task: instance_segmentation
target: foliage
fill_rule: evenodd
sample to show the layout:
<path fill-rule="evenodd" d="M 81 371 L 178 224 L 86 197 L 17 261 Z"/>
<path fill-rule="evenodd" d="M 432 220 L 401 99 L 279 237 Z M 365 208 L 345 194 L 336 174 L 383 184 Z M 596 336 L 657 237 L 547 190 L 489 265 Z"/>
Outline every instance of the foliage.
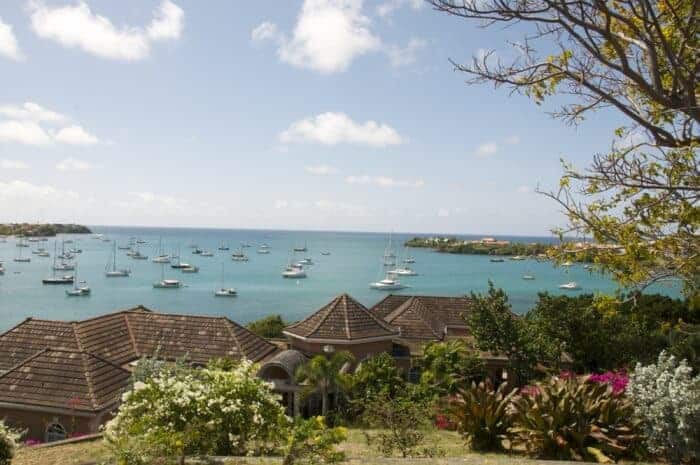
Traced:
<path fill-rule="evenodd" d="M 280 439 L 280 431 L 288 426 L 288 420 L 276 394 L 271 391 L 271 386 L 256 376 L 257 366 L 245 360 L 230 372 L 207 369 L 174 372 L 174 374 L 162 372 L 144 382 L 136 382 L 132 390 L 124 394 L 118 414 L 105 427 L 104 436 L 108 445 L 120 461 L 130 464 L 149 464 L 157 457 L 178 458 L 182 461 L 186 455 L 208 454 L 215 455 L 239 455 L 261 453 L 275 446 Z"/>
<path fill-rule="evenodd" d="M 613 109 L 631 122 L 631 126 L 617 129 L 610 152 L 596 155 L 589 169 L 580 170 L 566 163 L 558 191 L 542 192 L 561 206 L 569 219 L 569 226 L 559 231 L 561 235 L 574 233 L 593 237 L 598 244 L 618 246 L 594 248 L 595 261 L 622 283 L 643 288 L 651 283 L 671 277 L 682 279 L 689 295 L 700 290 L 700 233 L 700 169 L 698 161 L 700 111 L 697 86 L 697 51 L 700 44 L 700 15 L 696 0 L 678 0 L 601 2 L 540 0 L 488 0 L 473 2 L 429 0 L 437 9 L 458 17 L 481 20 L 485 25 L 521 23 L 526 35 L 520 40 L 510 42 L 517 50 L 510 64 L 497 57 L 492 50 L 474 58 L 472 65 L 455 65 L 457 69 L 471 75 L 470 83 L 489 82 L 527 95 L 539 104 L 552 95 L 572 99 L 553 115 L 577 125 L 590 112 L 604 108 Z M 564 245 L 557 255 L 563 262 L 577 252 Z"/>
<path fill-rule="evenodd" d="M 375 444 L 380 453 L 388 457 L 393 456 L 395 452 L 399 452 L 402 457 L 433 457 L 440 454 L 440 450 L 434 447 L 428 447 L 424 445 L 425 437 L 423 430 L 429 426 L 427 411 L 430 411 L 430 403 L 411 393 L 410 390 L 404 395 L 389 397 L 385 395 L 376 397 L 369 402 L 365 410 L 364 420 L 371 426 L 383 430 L 375 434 L 366 434 L 367 439 L 370 444 Z"/>
<path fill-rule="evenodd" d="M 592 374 L 586 379 L 590 383 L 595 383 L 606 384 L 610 386 L 613 394 L 618 395 L 624 393 L 629 383 L 629 377 L 627 373 L 623 371 L 612 372 L 612 370 L 601 374 Z"/>
<path fill-rule="evenodd" d="M 342 368 L 354 360 L 352 354 L 346 351 L 340 351 L 328 356 L 322 354 L 314 356 L 309 362 L 302 366 L 297 370 L 296 377 L 299 382 L 307 384 L 304 393 L 308 395 L 313 392 L 317 392 L 321 395 L 322 401 L 322 416 L 327 416 L 329 408 L 329 394 L 336 393 L 345 390 L 349 383 L 349 377 L 342 372 Z"/>
<path fill-rule="evenodd" d="M 421 384 L 430 392 L 439 397 L 454 394 L 459 386 L 483 378 L 485 374 L 483 362 L 474 353 L 462 339 L 454 339 L 446 342 L 434 342 L 427 344 L 424 348 L 422 357 L 419 363 L 422 369 Z"/>
<path fill-rule="evenodd" d="M 394 359 L 386 351 L 362 361 L 349 379 L 348 397 L 350 398 L 351 410 L 351 417 L 361 416 L 370 401 L 378 397 L 393 397 L 404 392 L 406 383 L 395 363 Z"/>
<path fill-rule="evenodd" d="M 509 370 L 516 376 L 516 384 L 523 384 L 533 377 L 536 364 L 541 363 L 549 365 L 557 363 L 561 354 L 558 347 L 551 346 L 551 341 L 537 333 L 528 331 L 524 321 L 512 313 L 507 296 L 503 290 L 494 288 L 493 283 L 489 282 L 489 289 L 486 295 L 471 293 L 472 307 L 467 316 L 467 323 L 474 338 L 476 347 L 480 350 L 503 355 L 508 357 Z"/>
<path fill-rule="evenodd" d="M 614 395 L 611 387 L 606 384 L 587 382 L 586 378 L 580 379 L 574 376 L 552 377 L 544 382 L 537 383 L 513 401 L 513 426 L 510 431 L 510 438 L 515 446 L 523 446 L 529 454 L 540 458 L 564 460 L 581 460 L 605 462 L 632 455 L 636 452 L 640 439 L 636 431 L 637 425 L 631 421 L 634 405 L 624 396 Z"/>
<path fill-rule="evenodd" d="M 132 372 L 132 383 L 139 382 L 144 382 L 152 378 L 159 376 L 167 377 L 170 376 L 176 376 L 188 373 L 191 369 L 186 356 L 178 358 L 173 361 L 169 361 L 163 360 L 160 356 L 160 347 L 157 347 L 153 356 L 144 356 L 139 359 Z"/>
<path fill-rule="evenodd" d="M 447 412 L 457 426 L 457 430 L 462 434 L 470 448 L 476 451 L 498 451 L 503 449 L 502 442 L 507 436 L 507 432 L 511 424 L 509 406 L 517 391 L 509 387 L 506 383 L 502 383 L 495 391 L 490 379 L 479 383 L 472 382 L 469 388 L 459 390 L 450 400 Z"/>
<path fill-rule="evenodd" d="M 631 381 L 628 391 L 634 402 L 634 409 L 637 416 L 642 419 L 648 446 L 651 452 L 664 455 L 672 464 L 677 464 L 684 460 L 700 460 L 700 375 L 692 377 L 690 368 L 685 361 L 678 362 L 676 358 L 663 352 L 658 356 L 658 362 L 647 366 L 637 365 L 631 376 Z"/>
<path fill-rule="evenodd" d="M 22 433 L 16 431 L 6 426 L 2 420 L 0 420 L 0 465 L 10 465 L 18 446 L 19 440 L 22 435 Z"/>
<path fill-rule="evenodd" d="M 328 428 L 323 417 L 318 416 L 310 419 L 297 418 L 291 430 L 284 449 L 284 456 L 283 465 L 292 465 L 302 463 L 312 465 L 333 464 L 345 460 L 345 454 L 336 450 L 334 446 L 346 440 L 347 435 L 344 427 Z"/>
<path fill-rule="evenodd" d="M 283 334 L 282 332 L 287 324 L 285 322 L 280 315 L 271 315 L 266 317 L 256 320 L 247 324 L 247 328 L 252 332 L 257 335 L 264 338 L 282 338 Z"/>
<path fill-rule="evenodd" d="M 73 224 L 47 224 L 13 223 L 8 224 L 0 224 L 0 236 L 12 235 L 30 237 L 52 237 L 58 234 L 88 234 L 92 231 L 85 226 Z"/>
<path fill-rule="evenodd" d="M 529 256 L 543 254 L 547 252 L 552 246 L 547 244 L 537 243 L 525 243 L 511 242 L 506 244 L 498 242 L 493 243 L 477 241 L 466 241 L 453 237 L 446 237 L 430 238 L 416 237 L 406 241 L 405 245 L 409 247 L 416 247 L 433 248 L 439 252 L 459 254 L 508 256 L 517 255 L 525 255 Z"/>

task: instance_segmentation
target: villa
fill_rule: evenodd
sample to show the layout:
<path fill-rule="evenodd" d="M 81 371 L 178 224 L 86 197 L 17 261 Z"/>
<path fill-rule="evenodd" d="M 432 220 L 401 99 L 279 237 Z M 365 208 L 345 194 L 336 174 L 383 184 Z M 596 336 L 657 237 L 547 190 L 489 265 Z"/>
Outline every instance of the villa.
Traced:
<path fill-rule="evenodd" d="M 415 381 L 420 375 L 413 361 L 421 355 L 423 346 L 429 342 L 470 337 L 464 317 L 471 303 L 467 297 L 449 297 L 389 295 L 369 309 L 347 294 L 342 294 L 304 319 L 285 328 L 285 342 L 275 344 L 256 335 L 227 318 L 161 313 L 152 311 L 142 306 L 76 322 L 53 321 L 30 318 L 0 335 L 0 415 L 8 424 L 26 429 L 28 438 L 49 441 L 63 438 L 75 433 L 92 433 L 111 418 L 119 403 L 123 392 L 129 388 L 133 369 L 141 357 L 154 357 L 168 362 L 183 358 L 194 366 L 204 366 L 210 359 L 221 358 L 236 360 L 245 358 L 260 363 L 259 376 L 273 383 L 275 390 L 280 393 L 289 415 L 308 414 L 315 409 L 313 398 L 302 400 L 300 392 L 304 387 L 297 383 L 294 375 L 297 369 L 315 355 L 347 350 L 353 354 L 357 364 L 370 357 L 384 352 L 389 353 L 410 380 Z M 495 376 L 506 367 L 506 358 L 480 353 L 488 370 Z"/>

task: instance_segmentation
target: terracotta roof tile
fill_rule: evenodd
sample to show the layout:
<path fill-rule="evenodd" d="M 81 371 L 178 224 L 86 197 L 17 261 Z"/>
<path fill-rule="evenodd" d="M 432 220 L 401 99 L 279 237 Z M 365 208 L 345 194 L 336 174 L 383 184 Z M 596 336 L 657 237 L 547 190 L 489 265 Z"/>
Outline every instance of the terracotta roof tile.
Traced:
<path fill-rule="evenodd" d="M 375 316 L 365 307 L 347 294 L 342 294 L 305 319 L 295 324 L 289 326 L 284 330 L 291 335 L 311 339 L 332 340 L 344 340 L 348 341 L 381 337 L 389 337 L 397 335 L 396 331 L 383 321 Z"/>
<path fill-rule="evenodd" d="M 445 327 L 467 327 L 464 317 L 469 310 L 470 299 L 466 297 L 418 296 L 388 296 L 373 307 L 372 311 L 376 314 L 381 315 L 383 319 L 393 327 L 399 329 L 402 338 L 428 339 L 444 339 Z"/>
<path fill-rule="evenodd" d="M 78 350 L 79 346 L 72 323 L 28 318 L 0 336 L 0 370 L 7 370 L 47 347 L 54 347 L 58 349 Z"/>

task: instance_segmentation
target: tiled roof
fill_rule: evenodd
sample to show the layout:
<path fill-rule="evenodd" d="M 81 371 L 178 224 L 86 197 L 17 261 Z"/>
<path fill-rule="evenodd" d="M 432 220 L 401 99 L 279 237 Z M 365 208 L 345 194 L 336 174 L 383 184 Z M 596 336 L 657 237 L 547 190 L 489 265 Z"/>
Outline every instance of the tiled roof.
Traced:
<path fill-rule="evenodd" d="M 130 372 L 95 355 L 79 351 L 60 349 L 43 349 L 0 376 L 0 402 L 31 405 L 87 412 L 97 412 L 115 405 L 119 400 L 122 393 L 130 384 Z"/>
<path fill-rule="evenodd" d="M 383 321 L 375 316 L 365 307 L 347 294 L 342 294 L 313 314 L 301 321 L 286 328 L 285 332 L 291 335 L 308 339 L 353 341 L 371 338 L 390 337 L 397 335 L 396 331 Z"/>
<path fill-rule="evenodd" d="M 373 312 L 382 315 L 383 319 L 393 327 L 399 329 L 402 338 L 430 339 L 443 339 L 446 327 L 466 327 L 464 316 L 469 309 L 470 299 L 465 297 L 413 296 L 388 296 L 372 308 Z"/>
<path fill-rule="evenodd" d="M 203 364 L 214 358 L 224 357 L 237 359 L 245 357 L 257 362 L 275 351 L 277 347 L 227 318 L 158 313 L 142 307 L 131 309 L 73 323 L 28 319 L 0 336 L 0 370 L 6 370 L 46 348 L 76 350 L 89 352 L 119 365 L 135 360 L 142 356 L 157 356 L 169 360 L 186 356 L 191 362 Z"/>

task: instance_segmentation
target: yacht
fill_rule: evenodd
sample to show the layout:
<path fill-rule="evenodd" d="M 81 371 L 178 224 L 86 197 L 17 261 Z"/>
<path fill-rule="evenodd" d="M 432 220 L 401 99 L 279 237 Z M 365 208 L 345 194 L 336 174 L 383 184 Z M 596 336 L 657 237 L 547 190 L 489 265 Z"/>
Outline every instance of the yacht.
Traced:
<path fill-rule="evenodd" d="M 170 263 L 171 257 L 170 259 L 170 255 L 166 254 L 161 254 L 163 255 L 158 255 L 152 258 L 152 262 L 157 263 Z"/>
<path fill-rule="evenodd" d="M 199 271 L 199 267 L 192 265 L 188 266 L 183 268 L 181 268 L 181 272 L 186 273 L 198 273 Z"/>
<path fill-rule="evenodd" d="M 147 260 L 148 258 L 148 256 L 144 255 L 139 251 L 137 250 L 131 254 L 131 258 L 137 260 Z"/>
<path fill-rule="evenodd" d="M 53 285 L 74 284 L 74 277 L 71 275 L 65 275 L 63 276 L 54 276 L 47 278 L 42 279 L 42 284 Z"/>
<path fill-rule="evenodd" d="M 496 263 L 500 263 L 506 261 L 502 258 L 492 258 L 491 257 L 490 262 Z"/>
<path fill-rule="evenodd" d="M 301 266 L 287 266 L 281 275 L 285 278 L 305 278 L 307 277 L 306 273 Z"/>
<path fill-rule="evenodd" d="M 232 260 L 235 261 L 247 262 L 249 259 L 242 251 L 242 249 L 238 248 L 231 256 Z"/>
<path fill-rule="evenodd" d="M 408 267 L 398 267 L 394 269 L 387 272 L 387 273 L 391 275 L 402 276 L 417 276 L 417 273 L 415 271 Z"/>
<path fill-rule="evenodd" d="M 153 282 L 153 287 L 159 289 L 167 289 L 178 288 L 182 287 L 182 284 L 179 280 L 175 279 L 163 279 L 159 281 L 154 283 Z"/>
<path fill-rule="evenodd" d="M 402 261 L 406 264 L 412 264 L 416 261 L 414 257 L 410 256 L 408 256 Z"/>
<path fill-rule="evenodd" d="M 42 250 L 43 251 L 39 251 L 37 255 L 38 257 L 42 257 L 47 258 L 45 257 L 50 257 L 50 253 L 48 251 Z"/>
<path fill-rule="evenodd" d="M 578 290 L 581 288 L 578 283 L 577 283 L 573 281 L 557 286 L 561 289 L 568 290 Z"/>
<path fill-rule="evenodd" d="M 381 290 L 398 290 L 403 289 L 409 287 L 402 284 L 397 280 L 393 279 L 388 274 L 384 279 L 370 284 L 370 288 Z"/>
<path fill-rule="evenodd" d="M 510 260 L 517 261 L 521 261 L 526 260 L 526 256 L 516 255 L 510 258 Z"/>
<path fill-rule="evenodd" d="M 331 253 L 328 251 L 323 251 L 322 250 L 321 255 L 325 256 L 329 256 Z"/>
<path fill-rule="evenodd" d="M 60 264 L 54 264 L 53 267 L 54 271 L 71 271 L 75 269 L 75 267 L 73 264 L 62 261 Z"/>
<path fill-rule="evenodd" d="M 530 274 L 524 274 L 522 277 L 523 280 L 535 280 L 535 276 L 534 276 Z"/>
<path fill-rule="evenodd" d="M 258 254 L 269 254 L 270 252 L 268 248 L 260 247 L 257 251 Z"/>
<path fill-rule="evenodd" d="M 23 257 L 22 255 L 22 251 L 24 247 L 25 246 L 19 246 L 18 244 L 18 254 L 13 260 L 14 262 L 21 263 L 28 263 L 32 260 L 31 259 L 30 257 Z"/>
<path fill-rule="evenodd" d="M 22 248 L 26 248 L 30 247 L 29 244 L 26 243 L 24 237 L 20 236 L 18 241 L 16 244 L 16 246 Z"/>
<path fill-rule="evenodd" d="M 228 245 L 222 242 L 218 248 L 218 250 L 223 251 L 228 251 L 229 249 Z"/>
<path fill-rule="evenodd" d="M 304 258 L 299 261 L 298 264 L 303 265 L 313 265 L 313 262 L 311 258 L 307 257 L 308 258 Z"/>
<path fill-rule="evenodd" d="M 77 282 L 81 285 L 76 284 L 72 290 L 66 290 L 66 295 L 70 297 L 85 296 L 89 296 L 91 292 L 90 287 L 83 281 Z M 76 271 L 74 280 L 77 280 L 78 275 Z"/>
<path fill-rule="evenodd" d="M 222 262 L 221 281 L 221 288 L 215 291 L 215 297 L 237 297 L 237 291 L 233 288 L 228 288 L 224 287 L 224 270 L 225 266 Z"/>
<path fill-rule="evenodd" d="M 112 255 L 112 260 L 106 264 L 105 269 L 105 277 L 111 278 L 114 277 L 130 277 L 130 269 L 118 269 L 116 263 L 117 245 L 115 240 Z"/>
<path fill-rule="evenodd" d="M 212 257 L 215 255 L 212 252 L 208 251 L 203 251 L 199 254 L 203 257 Z"/>

